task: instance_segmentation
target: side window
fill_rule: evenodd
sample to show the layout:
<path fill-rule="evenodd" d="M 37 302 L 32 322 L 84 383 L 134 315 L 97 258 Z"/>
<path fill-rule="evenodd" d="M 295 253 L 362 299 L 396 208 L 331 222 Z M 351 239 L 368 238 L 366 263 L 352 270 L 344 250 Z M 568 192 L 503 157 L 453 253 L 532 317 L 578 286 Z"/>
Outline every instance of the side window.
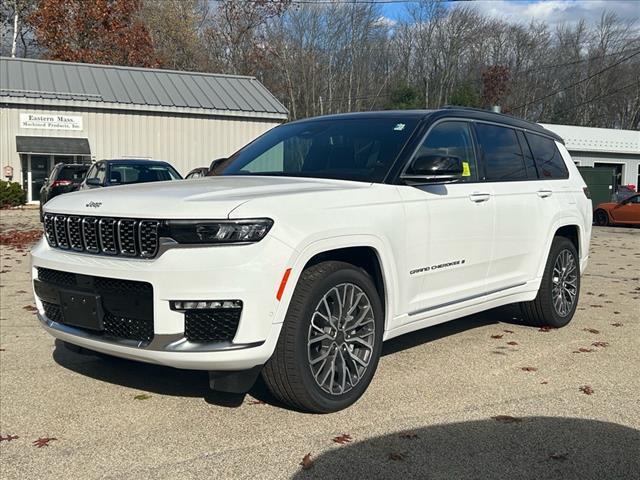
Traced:
<path fill-rule="evenodd" d="M 86 178 L 94 178 L 96 177 L 97 169 L 97 165 L 93 165 L 89 170 L 87 173 Z"/>
<path fill-rule="evenodd" d="M 530 133 L 525 133 L 526 137 L 534 157 L 540 174 L 540 178 L 545 179 L 564 179 L 568 178 L 568 170 L 553 140 L 549 138 Z"/>
<path fill-rule="evenodd" d="M 429 133 L 424 142 L 419 148 L 415 157 L 426 155 L 436 155 L 441 154 L 459 157 L 463 163 L 463 172 L 462 181 L 469 182 L 478 181 L 478 171 L 476 159 L 473 146 L 473 141 L 470 127 L 468 123 L 460 121 L 447 121 L 436 125 Z"/>
<path fill-rule="evenodd" d="M 480 146 L 486 174 L 486 181 L 504 181 L 527 180 L 527 172 L 523 156 L 515 130 L 511 128 L 481 123 L 476 123 L 476 129 L 478 141 Z"/>
<path fill-rule="evenodd" d="M 100 182 L 104 184 L 106 177 L 106 166 L 103 162 L 103 164 L 98 164 L 97 169 L 96 175 L 95 176 Z"/>

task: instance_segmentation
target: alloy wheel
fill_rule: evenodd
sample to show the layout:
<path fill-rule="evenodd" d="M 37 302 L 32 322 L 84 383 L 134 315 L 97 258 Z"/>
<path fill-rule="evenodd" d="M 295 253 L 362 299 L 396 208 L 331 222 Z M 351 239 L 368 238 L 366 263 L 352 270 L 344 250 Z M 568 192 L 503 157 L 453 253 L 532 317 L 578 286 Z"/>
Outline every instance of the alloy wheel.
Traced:
<path fill-rule="evenodd" d="M 563 317 L 567 316 L 572 310 L 577 299 L 577 292 L 578 272 L 576 260 L 572 252 L 564 248 L 558 255 L 554 264 L 552 276 L 552 291 L 553 305 L 556 312 Z"/>
<path fill-rule="evenodd" d="M 375 325 L 374 314 L 370 299 L 362 289 L 353 283 L 343 283 L 333 287 L 323 295 L 312 314 L 307 337 L 307 347 L 308 363 L 313 377 L 317 385 L 325 392 L 332 395 L 341 395 L 353 389 L 363 377 L 372 359 L 375 340 Z"/>

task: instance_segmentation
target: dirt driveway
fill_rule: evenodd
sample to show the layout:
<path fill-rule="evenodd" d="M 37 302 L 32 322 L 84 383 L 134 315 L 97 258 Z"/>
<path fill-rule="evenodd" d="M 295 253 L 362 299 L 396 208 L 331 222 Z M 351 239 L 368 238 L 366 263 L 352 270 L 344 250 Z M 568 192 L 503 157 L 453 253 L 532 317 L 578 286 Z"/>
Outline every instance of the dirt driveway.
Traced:
<path fill-rule="evenodd" d="M 330 415 L 304 415 L 279 406 L 260 384 L 246 397 L 209 393 L 206 374 L 70 353 L 41 329 L 34 314 L 27 253 L 22 244 L 29 239 L 28 231 L 39 228 L 36 211 L 1 212 L 0 234 L 21 230 L 16 246 L 2 246 L 0 292 L 0 479 L 87 478 L 265 478 L 431 478 L 631 479 L 640 477 L 640 229 L 595 228 L 590 266 L 583 278 L 581 302 L 573 322 L 564 329 L 546 331 L 519 325 L 517 308 L 504 308 L 407 335 L 387 343 L 374 381 L 365 396 L 352 408 Z M 308 452 L 307 471 L 299 465 Z"/>

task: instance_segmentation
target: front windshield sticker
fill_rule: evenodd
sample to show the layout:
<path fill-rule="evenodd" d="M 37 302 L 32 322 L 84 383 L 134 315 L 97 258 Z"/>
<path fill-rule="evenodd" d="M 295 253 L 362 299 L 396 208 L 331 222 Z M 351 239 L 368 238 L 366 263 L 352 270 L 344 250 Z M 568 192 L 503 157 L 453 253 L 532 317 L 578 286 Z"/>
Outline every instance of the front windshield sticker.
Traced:
<path fill-rule="evenodd" d="M 396 124 L 393 130 L 396 131 L 400 131 L 404 130 L 405 126 L 405 124 L 403 123 L 399 123 L 397 124 Z"/>

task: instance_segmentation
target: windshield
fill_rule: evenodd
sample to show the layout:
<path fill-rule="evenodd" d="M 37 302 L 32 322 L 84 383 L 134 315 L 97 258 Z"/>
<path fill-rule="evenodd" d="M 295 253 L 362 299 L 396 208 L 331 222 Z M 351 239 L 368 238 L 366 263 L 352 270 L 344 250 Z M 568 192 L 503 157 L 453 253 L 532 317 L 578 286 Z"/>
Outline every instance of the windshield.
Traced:
<path fill-rule="evenodd" d="M 309 177 L 376 182 L 382 182 L 397 156 L 417 125 L 416 119 L 386 117 L 384 118 L 353 118 L 320 120 L 287 124 L 273 129 L 238 152 L 216 169 L 220 175 L 264 175 Z"/>
<path fill-rule="evenodd" d="M 155 164 L 151 165 L 137 164 L 126 164 L 118 163 L 110 166 L 109 183 L 113 185 L 140 183 L 182 179 L 180 175 L 171 167 L 167 165 Z"/>

